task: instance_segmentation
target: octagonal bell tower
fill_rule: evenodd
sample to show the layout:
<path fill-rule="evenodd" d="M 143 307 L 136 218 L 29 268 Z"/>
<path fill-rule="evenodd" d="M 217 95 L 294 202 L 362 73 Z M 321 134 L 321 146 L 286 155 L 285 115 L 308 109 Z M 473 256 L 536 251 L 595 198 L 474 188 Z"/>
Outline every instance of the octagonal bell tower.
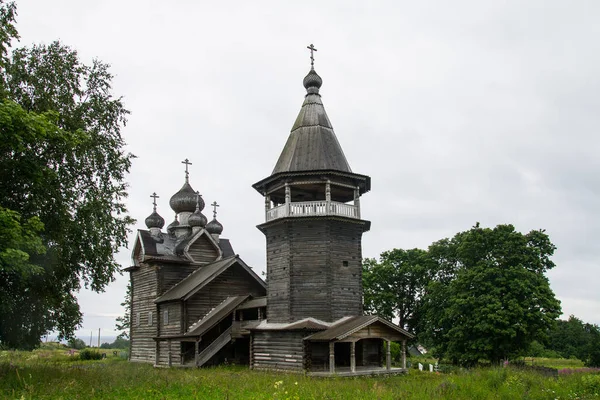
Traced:
<path fill-rule="evenodd" d="M 370 190 L 370 177 L 352 172 L 325 111 L 319 92 L 323 80 L 315 71 L 312 53 L 315 49 L 311 44 L 311 69 L 302 82 L 307 92 L 299 114 L 271 175 L 252 185 L 265 199 L 265 222 L 257 226 L 266 235 L 267 261 L 267 322 L 287 323 L 310 317 L 329 322 L 348 316 L 362 315 L 362 257 L 361 242 L 362 234 L 370 229 L 370 222 L 361 218 L 360 196 Z"/>

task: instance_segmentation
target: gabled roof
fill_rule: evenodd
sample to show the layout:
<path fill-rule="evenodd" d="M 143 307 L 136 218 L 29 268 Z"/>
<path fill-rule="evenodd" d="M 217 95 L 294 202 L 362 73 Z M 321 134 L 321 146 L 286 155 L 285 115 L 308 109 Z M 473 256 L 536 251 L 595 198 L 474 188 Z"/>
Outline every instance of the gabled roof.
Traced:
<path fill-rule="evenodd" d="M 153 236 L 149 231 L 139 229 L 137 235 L 132 254 L 132 258 L 133 266 L 123 270 L 127 271 L 133 269 L 139 266 L 139 262 L 136 258 L 136 252 L 138 248 L 141 250 L 142 261 L 157 261 L 173 263 L 183 263 L 190 264 L 192 261 L 180 252 L 178 252 L 178 248 L 184 247 L 192 237 L 196 237 L 197 235 L 182 239 L 179 239 L 162 231 L 158 237 Z M 217 244 L 222 254 L 223 258 L 231 257 L 235 255 L 232 245 L 228 239 L 221 238 Z M 214 238 L 209 234 L 205 232 L 212 242 L 216 242 Z"/>
<path fill-rule="evenodd" d="M 217 324 L 232 312 L 240 304 L 246 300 L 249 296 L 240 296 L 228 297 L 196 323 L 191 326 L 184 336 L 201 336 Z"/>
<path fill-rule="evenodd" d="M 299 114 L 294 124 L 288 139 L 272 173 L 273 175 L 279 173 L 297 171 L 333 170 L 352 173 L 351 169 L 334 132 L 331 124 L 323 106 L 320 95 L 316 93 L 310 93 L 306 96 Z"/>
<path fill-rule="evenodd" d="M 374 323 L 378 322 L 383 324 L 400 334 L 409 338 L 413 338 L 414 336 L 405 330 L 394 324 L 378 316 L 356 316 L 345 319 L 333 324 L 332 326 L 325 330 L 314 334 L 305 338 L 305 340 L 318 341 L 322 341 L 341 340 L 366 327 Z"/>
<path fill-rule="evenodd" d="M 205 286 L 233 265 L 239 265 L 260 285 L 266 289 L 266 284 L 255 272 L 236 255 L 222 259 L 202 266 L 166 292 L 160 297 L 153 302 L 159 303 L 176 300 L 187 300 Z"/>
<path fill-rule="evenodd" d="M 187 259 L 194 261 L 192 257 L 188 253 L 191 246 L 199 239 L 204 236 L 211 246 L 216 250 L 218 254 L 218 258 L 224 257 L 221 249 L 218 242 L 214 239 L 210 233 L 203 229 L 179 242 L 175 248 L 175 254 L 183 256 Z"/>

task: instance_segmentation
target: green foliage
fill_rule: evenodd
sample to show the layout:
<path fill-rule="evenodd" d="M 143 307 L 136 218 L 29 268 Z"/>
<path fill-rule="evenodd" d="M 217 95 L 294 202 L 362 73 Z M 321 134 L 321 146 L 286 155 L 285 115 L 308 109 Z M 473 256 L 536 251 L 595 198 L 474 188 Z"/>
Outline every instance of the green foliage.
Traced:
<path fill-rule="evenodd" d="M 585 362 L 587 366 L 600 367 L 600 328 L 596 325 L 585 323 L 571 314 L 568 320 L 558 320 L 549 333 L 548 349 L 555 351 L 565 358 L 575 357 Z"/>
<path fill-rule="evenodd" d="M 121 331 L 117 339 L 128 339 L 129 335 L 131 316 L 132 288 L 130 280 L 127 286 L 125 298 L 123 302 L 120 305 L 125 308 L 125 314 L 116 318 L 116 329 Z"/>
<path fill-rule="evenodd" d="M 100 348 L 105 349 L 128 349 L 130 344 L 129 340 L 126 339 L 122 337 L 118 336 L 113 343 L 105 343 L 101 344 Z"/>
<path fill-rule="evenodd" d="M 512 225 L 500 225 L 494 228 L 480 228 L 478 224 L 469 231 L 458 233 L 451 239 L 444 239 L 431 245 L 428 251 L 438 268 L 425 297 L 423 325 L 425 329 L 423 337 L 434 346 L 435 354 L 462 365 L 473 365 L 483 359 L 498 364 L 504 359 L 515 357 L 527 350 L 533 340 L 543 340 L 548 330 L 560 313 L 560 303 L 555 297 L 544 273 L 555 266 L 550 259 L 555 248 L 544 231 L 532 231 L 527 234 L 518 233 Z"/>
<path fill-rule="evenodd" d="M 421 308 L 422 297 L 431 275 L 431 265 L 426 251 L 418 249 L 404 250 L 398 248 L 382 253 L 378 262 L 374 259 L 365 259 L 363 263 L 363 280 L 364 304 L 366 312 L 379 315 L 390 320 L 398 318 L 400 326 L 415 334 Z"/>
<path fill-rule="evenodd" d="M 94 350 L 86 348 L 79 352 L 79 359 L 82 360 L 100 360 L 102 359 L 102 355 L 98 350 Z"/>
<path fill-rule="evenodd" d="M 82 63 L 76 51 L 56 41 L 51 44 L 15 49 L 11 57 L 3 58 L 0 73 L 0 197 L 1 216 L 0 237 L 14 237 L 20 231 L 25 234 L 22 241 L 0 249 L 3 258 L 0 274 L 0 343 L 13 348 L 30 348 L 39 344 L 39 338 L 49 331 L 57 330 L 61 338 L 70 336 L 81 321 L 81 314 L 74 294 L 80 289 L 81 283 L 95 291 L 102 291 L 120 269 L 114 255 L 119 247 L 126 245 L 128 226 L 134 221 L 128 216 L 124 203 L 127 186 L 124 179 L 130 168 L 132 155 L 125 153 L 121 131 L 128 113 L 119 98 L 114 98 L 111 92 L 111 76 L 107 65 L 95 59 L 90 65 Z M 0 53 L 5 54 L 11 39 L 18 36 L 14 27 L 15 5 L 0 3 Z"/>
<path fill-rule="evenodd" d="M 471 370 L 458 370 L 454 373 L 440 374 L 411 370 L 408 375 L 389 377 L 370 377 L 317 379 L 302 375 L 252 371 L 245 367 L 226 367 L 191 369 L 158 369 L 149 364 L 130 363 L 108 354 L 108 359 L 97 361 L 74 360 L 63 352 L 0 352 L 0 398 L 94 398 L 169 399 L 184 398 L 207 399 L 445 399 L 528 399 L 532 400 L 565 399 L 595 399 L 600 375 L 588 372 L 576 373 L 552 378 L 524 369 L 502 368 L 479 368 Z"/>
<path fill-rule="evenodd" d="M 70 338 L 68 342 L 68 346 L 73 349 L 81 350 L 86 348 L 86 343 L 81 339 L 73 337 L 74 338 Z"/>

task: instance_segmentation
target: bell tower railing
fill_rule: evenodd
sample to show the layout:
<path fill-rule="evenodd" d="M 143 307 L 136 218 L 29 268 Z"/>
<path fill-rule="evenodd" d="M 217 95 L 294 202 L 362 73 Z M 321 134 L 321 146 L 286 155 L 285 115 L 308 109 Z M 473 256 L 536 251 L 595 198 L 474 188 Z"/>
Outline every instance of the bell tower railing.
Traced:
<path fill-rule="evenodd" d="M 281 218 L 292 217 L 321 216 L 340 216 L 350 218 L 360 219 L 360 213 L 359 206 L 355 205 L 331 201 L 310 201 L 308 202 L 292 202 L 285 204 L 266 210 L 266 222 Z"/>

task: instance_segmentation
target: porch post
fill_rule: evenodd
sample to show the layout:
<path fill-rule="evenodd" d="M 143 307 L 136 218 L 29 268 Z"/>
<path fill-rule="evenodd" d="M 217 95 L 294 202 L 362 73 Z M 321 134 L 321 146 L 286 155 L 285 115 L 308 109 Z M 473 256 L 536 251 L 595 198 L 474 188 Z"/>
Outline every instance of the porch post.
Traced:
<path fill-rule="evenodd" d="M 356 372 L 356 368 L 355 349 L 355 341 L 351 342 L 350 362 L 350 368 L 352 373 Z"/>
<path fill-rule="evenodd" d="M 331 341 L 329 344 L 329 356 L 330 362 L 329 360 L 330 373 L 335 373 L 335 355 L 334 348 L 335 342 Z"/>
<path fill-rule="evenodd" d="M 268 213 L 270 209 L 271 202 L 270 201 L 270 195 L 266 194 L 265 195 L 265 220 L 268 221 Z"/>
<path fill-rule="evenodd" d="M 386 369 L 389 370 L 391 369 L 391 342 L 390 340 L 386 340 L 387 344 L 386 353 Z"/>
<path fill-rule="evenodd" d="M 354 206 L 356 207 L 356 211 L 357 213 L 356 217 L 360 219 L 361 218 L 360 211 L 360 188 L 361 187 L 357 186 L 354 191 Z"/>
<path fill-rule="evenodd" d="M 291 194 L 291 190 L 289 185 L 286 181 L 285 186 L 285 210 L 286 208 L 285 215 L 286 217 L 290 215 L 290 210 Z"/>
<path fill-rule="evenodd" d="M 199 344 L 201 339 L 202 338 L 198 337 L 195 342 L 195 366 L 198 367 L 199 357 Z"/>
<path fill-rule="evenodd" d="M 405 338 L 402 342 L 402 368 L 405 369 L 406 369 L 406 342 Z"/>
<path fill-rule="evenodd" d="M 329 215 L 331 211 L 331 185 L 330 180 L 327 180 L 326 185 L 326 190 L 325 194 L 326 198 L 326 215 Z"/>

